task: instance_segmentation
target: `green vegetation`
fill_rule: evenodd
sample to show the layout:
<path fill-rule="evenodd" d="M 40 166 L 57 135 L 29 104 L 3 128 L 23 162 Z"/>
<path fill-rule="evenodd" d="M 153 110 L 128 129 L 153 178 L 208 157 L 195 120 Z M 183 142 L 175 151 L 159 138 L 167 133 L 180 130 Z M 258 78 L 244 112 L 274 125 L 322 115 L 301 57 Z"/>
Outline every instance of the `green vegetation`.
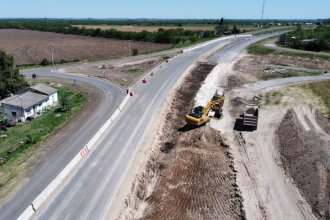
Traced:
<path fill-rule="evenodd" d="M 132 68 L 125 70 L 125 72 L 133 74 L 138 74 L 143 72 L 143 69 L 139 68 Z"/>
<path fill-rule="evenodd" d="M 327 109 L 327 112 L 325 112 L 327 118 L 328 117 L 330 120 L 330 81 L 326 81 L 322 82 L 318 82 L 304 85 L 301 87 L 310 91 L 315 95 L 321 99 Z"/>
<path fill-rule="evenodd" d="M 328 61 L 330 61 L 330 56 L 328 56 L 320 54 L 310 53 L 306 51 L 282 51 L 266 47 L 262 45 L 262 43 L 270 39 L 270 38 L 262 40 L 261 40 L 251 45 L 247 48 L 248 53 L 250 54 L 257 55 L 266 55 L 271 54 L 287 56 L 295 57 L 299 57 L 313 59 L 318 59 Z"/>
<path fill-rule="evenodd" d="M 188 20 L 168 20 L 164 19 L 158 20 L 141 19 L 107 20 L 95 20 L 91 19 L 85 20 L 44 19 L 0 19 L 0 29 L 24 29 L 58 33 L 79 35 L 86 36 L 118 39 L 127 40 L 131 40 L 179 45 L 193 44 L 201 40 L 213 38 L 226 34 L 236 34 L 240 32 L 239 27 L 255 27 L 255 20 L 226 20 L 225 22 L 223 18 L 219 21 L 214 19 L 196 20 L 197 19 Z M 83 27 L 78 27 L 73 25 L 118 25 L 151 26 L 157 26 L 160 28 L 155 32 L 144 31 L 140 32 L 120 31 L 115 29 L 103 30 L 99 28 L 91 29 Z M 204 26 L 202 25 L 208 26 L 212 25 L 217 26 L 215 30 L 186 30 L 181 27 L 188 26 L 195 26 L 193 25 Z M 178 27 L 174 29 L 165 30 L 161 27 L 166 27 L 169 26 Z M 233 28 L 229 31 L 229 26 Z"/>
<path fill-rule="evenodd" d="M 259 45 L 254 45 L 256 44 L 249 46 L 247 49 L 248 53 L 255 55 L 266 55 L 274 53 L 276 51 L 273 49 L 269 48 Z"/>
<path fill-rule="evenodd" d="M 7 55 L 4 51 L 0 50 L 0 99 L 2 99 L 12 93 L 15 93 L 24 88 L 28 87 L 28 84 L 24 76 L 20 74 L 18 69 L 14 67 L 14 58 L 11 56 Z"/>
<path fill-rule="evenodd" d="M 69 111 L 59 111 L 59 108 L 54 107 L 46 111 L 40 116 L 33 120 L 20 124 L 1 132 L 0 139 L 0 172 L 1 176 L 0 181 L 0 189 L 5 185 L 25 166 L 24 164 L 34 150 L 41 143 L 54 133 L 70 119 L 77 111 L 81 109 L 85 101 L 85 97 L 77 90 L 62 87 L 58 87 L 58 91 L 59 97 L 67 97 Z"/>
<path fill-rule="evenodd" d="M 49 62 L 45 57 L 40 63 L 41 66 L 45 66 L 49 65 Z"/>
<path fill-rule="evenodd" d="M 305 29 L 299 28 L 296 30 L 292 32 L 284 34 L 281 35 L 278 43 L 280 45 L 296 49 L 299 49 L 309 51 L 330 51 L 330 26 L 320 25 L 317 28 L 313 29 Z"/>
<path fill-rule="evenodd" d="M 132 51 L 132 55 L 135 56 L 137 56 L 139 54 L 139 50 L 136 48 L 135 47 Z"/>

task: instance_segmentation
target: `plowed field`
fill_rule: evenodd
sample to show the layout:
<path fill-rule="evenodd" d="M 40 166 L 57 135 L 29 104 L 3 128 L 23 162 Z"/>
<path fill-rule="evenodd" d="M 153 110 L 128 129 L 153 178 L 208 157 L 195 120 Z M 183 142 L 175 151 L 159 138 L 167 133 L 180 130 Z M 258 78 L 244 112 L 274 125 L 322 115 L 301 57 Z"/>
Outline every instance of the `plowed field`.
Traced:
<path fill-rule="evenodd" d="M 140 42 L 120 40 L 96 38 L 72 35 L 44 32 L 24 30 L 12 30 L 4 29 L 0 31 L 0 48 L 8 53 L 13 55 L 15 60 L 16 64 L 20 65 L 27 64 L 39 64 L 44 57 L 49 61 L 51 61 L 51 53 L 50 44 L 54 45 L 54 58 L 56 62 L 60 62 L 62 60 L 68 61 L 81 60 L 100 60 L 129 55 L 129 43 L 131 48 L 132 49 L 137 48 L 140 53 L 154 51 L 171 47 L 170 45 L 164 44 L 159 44 L 144 42 Z"/>

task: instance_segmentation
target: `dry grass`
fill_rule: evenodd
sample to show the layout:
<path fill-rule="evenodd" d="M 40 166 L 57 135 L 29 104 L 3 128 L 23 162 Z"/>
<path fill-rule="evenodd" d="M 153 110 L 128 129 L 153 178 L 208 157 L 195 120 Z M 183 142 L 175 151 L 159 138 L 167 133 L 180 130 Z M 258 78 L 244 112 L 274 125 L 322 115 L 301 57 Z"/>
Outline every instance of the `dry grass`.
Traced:
<path fill-rule="evenodd" d="M 107 59 L 124 56 L 128 55 L 128 44 L 130 43 L 132 49 L 137 48 L 140 53 L 155 51 L 171 47 L 171 45 L 142 42 L 119 40 L 87 37 L 81 36 L 52 33 L 26 30 L 12 30 L 4 29 L 0 31 L 0 48 L 8 53 L 13 55 L 16 63 L 20 65 L 25 64 L 38 64 L 45 58 L 51 60 L 50 44 L 55 44 L 55 52 L 54 54 L 56 62 L 60 62 L 62 59 L 67 61 L 80 60 L 98 60 Z"/>

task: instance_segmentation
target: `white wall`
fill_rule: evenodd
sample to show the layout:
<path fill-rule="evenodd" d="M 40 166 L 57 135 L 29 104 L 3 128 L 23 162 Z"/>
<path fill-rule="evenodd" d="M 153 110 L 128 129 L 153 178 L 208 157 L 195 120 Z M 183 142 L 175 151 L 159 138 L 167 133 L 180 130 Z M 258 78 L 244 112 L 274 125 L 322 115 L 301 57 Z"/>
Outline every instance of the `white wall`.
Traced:
<path fill-rule="evenodd" d="M 49 106 L 53 106 L 53 105 L 57 104 L 58 100 L 58 93 L 57 92 L 49 96 L 48 103 Z"/>

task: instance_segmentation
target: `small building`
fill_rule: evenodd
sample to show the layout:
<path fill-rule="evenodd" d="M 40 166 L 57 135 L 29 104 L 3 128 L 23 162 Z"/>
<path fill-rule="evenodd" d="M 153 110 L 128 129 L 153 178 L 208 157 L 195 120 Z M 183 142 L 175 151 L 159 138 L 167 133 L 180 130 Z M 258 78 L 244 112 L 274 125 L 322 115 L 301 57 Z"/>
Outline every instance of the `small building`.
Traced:
<path fill-rule="evenodd" d="M 46 95 L 49 97 L 48 102 L 48 106 L 52 106 L 56 103 L 58 102 L 58 96 L 57 89 L 54 88 L 46 85 L 44 84 L 38 84 L 36 85 L 31 87 L 27 89 L 29 91 L 41 94 Z"/>
<path fill-rule="evenodd" d="M 0 101 L 1 103 L 1 107 L 3 112 L 7 116 L 9 124 L 13 125 L 19 122 L 23 122 L 28 119 L 32 119 L 43 112 L 46 109 L 54 105 L 58 102 L 58 97 L 57 90 L 51 87 L 41 84 L 37 85 L 24 90 L 19 94 L 12 96 Z"/>

